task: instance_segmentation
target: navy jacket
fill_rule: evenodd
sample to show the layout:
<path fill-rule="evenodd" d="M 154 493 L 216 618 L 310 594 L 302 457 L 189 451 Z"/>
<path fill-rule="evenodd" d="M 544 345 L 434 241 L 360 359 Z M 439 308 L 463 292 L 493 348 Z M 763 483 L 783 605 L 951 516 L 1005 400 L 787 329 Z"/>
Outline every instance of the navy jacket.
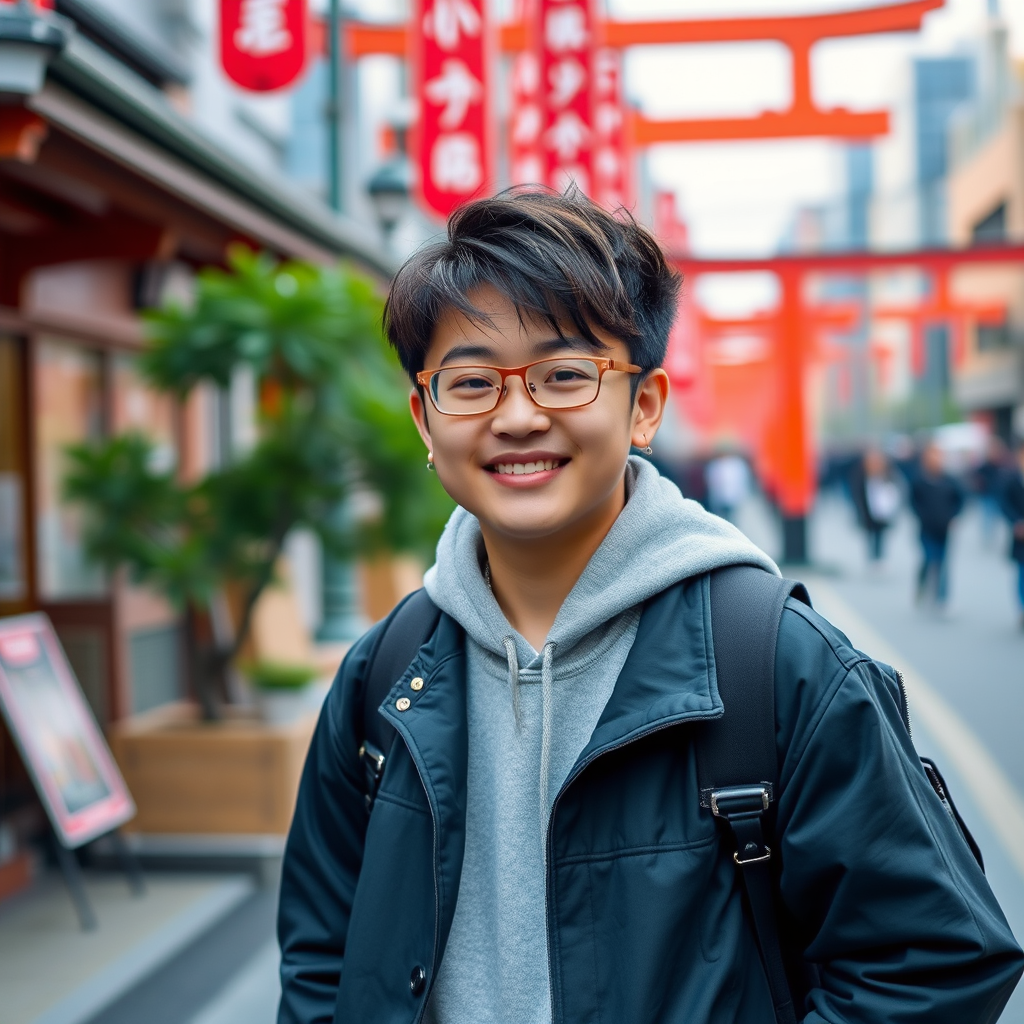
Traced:
<path fill-rule="evenodd" d="M 1024 520 L 1024 473 L 1018 471 L 1008 477 L 1002 496 L 1002 506 L 1012 529 Z M 1010 549 L 1010 558 L 1018 562 L 1024 563 L 1024 537 L 1018 536 L 1015 532 L 1011 532 Z"/>
<path fill-rule="evenodd" d="M 996 1020 L 1024 967 L 1024 957 L 971 853 L 934 795 L 900 717 L 896 676 L 851 648 L 844 635 L 792 598 L 783 614 L 777 650 L 776 726 L 780 787 L 773 847 L 788 934 L 812 966 L 810 987 L 797 1004 L 805 1024 L 980 1024 Z M 599 723 L 555 801 L 548 834 L 547 921 L 554 1024 L 770 1024 L 773 1010 L 728 842 L 700 802 L 692 740 L 701 720 L 723 715 L 715 677 L 707 576 L 678 583 L 647 603 L 635 641 Z M 361 692 L 374 630 L 351 649 L 325 705 L 309 754 L 284 863 L 279 924 L 283 960 L 280 1024 L 408 1024 L 420 1020 L 448 937 L 458 893 L 464 840 L 467 757 L 464 636 L 458 624 L 445 616 L 381 708 L 398 732 L 371 816 L 365 812 L 363 774 L 358 754 Z M 412 702 L 404 713 L 395 708 L 400 696 Z M 426 681 L 417 692 L 408 683 L 417 675 Z"/>

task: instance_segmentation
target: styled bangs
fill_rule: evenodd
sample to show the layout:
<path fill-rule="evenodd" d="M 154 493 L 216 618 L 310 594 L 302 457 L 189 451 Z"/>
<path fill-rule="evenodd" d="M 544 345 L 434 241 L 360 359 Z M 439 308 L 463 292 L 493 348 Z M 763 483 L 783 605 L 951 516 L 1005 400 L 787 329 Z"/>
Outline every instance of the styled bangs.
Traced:
<path fill-rule="evenodd" d="M 598 350 L 606 348 L 594 332 L 598 329 L 622 340 L 629 347 L 633 361 L 648 371 L 662 363 L 681 281 L 679 274 L 667 265 L 655 239 L 624 211 L 615 218 L 573 188 L 563 195 L 548 190 L 516 188 L 463 206 L 449 219 L 447 239 L 426 245 L 409 259 L 395 278 L 385 307 L 384 328 L 410 378 L 421 369 L 439 319 L 450 310 L 480 322 L 490 323 L 488 316 L 473 305 L 471 294 L 486 285 L 508 298 L 523 319 L 545 320 L 560 337 L 568 326 Z"/>

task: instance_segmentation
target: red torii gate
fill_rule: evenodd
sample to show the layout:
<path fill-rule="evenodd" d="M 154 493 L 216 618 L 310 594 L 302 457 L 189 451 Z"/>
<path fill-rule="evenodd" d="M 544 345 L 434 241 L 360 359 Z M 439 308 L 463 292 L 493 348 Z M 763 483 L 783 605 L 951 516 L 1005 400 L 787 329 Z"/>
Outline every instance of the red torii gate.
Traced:
<path fill-rule="evenodd" d="M 925 14 L 944 6 L 944 0 L 909 0 L 878 7 L 807 16 L 684 19 L 632 22 L 609 20 L 600 25 L 599 45 L 617 48 L 653 45 L 775 40 L 788 47 L 792 60 L 792 98 L 787 111 L 766 111 L 754 117 L 652 120 L 634 112 L 631 137 L 635 146 L 700 141 L 807 137 L 872 138 L 888 132 L 889 116 L 887 111 L 853 112 L 844 109 L 822 110 L 813 100 L 809 51 L 822 39 L 918 30 Z M 890 267 L 905 266 L 930 272 L 936 288 L 927 309 L 898 311 L 916 320 L 943 319 L 957 312 L 948 299 L 948 275 L 953 266 L 968 262 L 1024 263 L 1024 247 L 980 248 L 962 251 L 942 250 L 882 254 L 860 253 L 803 255 L 766 259 L 700 260 L 681 255 L 676 262 L 692 278 L 704 273 L 768 271 L 778 276 L 782 298 L 775 316 L 775 417 L 766 430 L 765 454 L 770 484 L 784 517 L 784 559 L 802 562 L 806 557 L 805 518 L 812 501 L 815 484 L 813 445 L 806 406 L 805 378 L 815 354 L 811 342 L 815 318 L 822 314 L 805 307 L 802 294 L 806 277 L 814 273 L 862 274 Z M 405 58 L 409 46 L 405 26 L 348 23 L 345 28 L 344 50 L 351 61 L 377 52 Z M 526 48 L 526 25 L 517 22 L 500 27 L 500 50 L 511 54 Z"/>
<path fill-rule="evenodd" d="M 778 41 L 789 49 L 792 60 L 792 99 L 787 111 L 766 111 L 754 117 L 651 120 L 638 113 L 633 115 L 632 138 L 637 147 L 675 142 L 806 137 L 870 138 L 888 133 L 890 116 L 887 111 L 852 112 L 844 109 L 823 110 L 814 102 L 811 85 L 810 51 L 814 45 L 824 39 L 918 30 L 925 14 L 944 5 L 945 0 L 906 0 L 891 5 L 806 16 L 707 18 L 632 21 L 604 20 L 597 45 L 618 48 L 654 45 L 765 41 Z M 350 61 L 380 53 L 406 59 L 410 45 L 405 25 L 375 25 L 349 22 L 345 27 L 344 52 Z M 519 22 L 502 25 L 499 32 L 500 49 L 510 55 L 526 48 L 526 26 Z"/>
<path fill-rule="evenodd" d="M 806 560 L 805 518 L 812 505 L 816 482 L 813 436 L 808 414 L 805 378 L 814 357 L 813 346 L 816 310 L 807 307 L 804 296 L 805 282 L 810 275 L 859 275 L 904 268 L 927 272 L 941 285 L 938 304 L 914 315 L 932 320 L 966 312 L 950 303 L 946 284 L 950 273 L 957 267 L 972 264 L 1024 264 L 1024 245 L 1008 245 L 981 245 L 966 249 L 933 249 L 903 252 L 862 252 L 801 254 L 764 258 L 704 259 L 682 255 L 674 257 L 674 262 L 690 283 L 703 274 L 765 272 L 774 273 L 780 284 L 780 300 L 774 316 L 776 347 L 774 355 L 774 417 L 765 431 L 763 454 L 766 482 L 782 513 L 784 528 L 784 561 L 801 562 Z M 908 315 L 909 310 L 881 309 L 883 316 Z M 977 311 L 985 316 L 995 311 L 989 306 L 979 306 Z"/>

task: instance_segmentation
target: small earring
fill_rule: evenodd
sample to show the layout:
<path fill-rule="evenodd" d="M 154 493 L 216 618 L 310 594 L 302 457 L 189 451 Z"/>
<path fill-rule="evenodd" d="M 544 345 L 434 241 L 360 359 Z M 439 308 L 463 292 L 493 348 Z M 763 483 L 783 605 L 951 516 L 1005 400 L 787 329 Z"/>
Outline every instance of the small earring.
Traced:
<path fill-rule="evenodd" d="M 433 456 L 432 452 L 428 451 L 427 460 L 427 468 L 429 471 L 436 472 L 433 460 Z"/>
<path fill-rule="evenodd" d="M 644 434 L 643 439 L 646 445 L 640 449 L 643 453 L 649 456 L 653 454 L 653 451 L 650 445 L 646 444 L 647 440 L 646 434 Z"/>

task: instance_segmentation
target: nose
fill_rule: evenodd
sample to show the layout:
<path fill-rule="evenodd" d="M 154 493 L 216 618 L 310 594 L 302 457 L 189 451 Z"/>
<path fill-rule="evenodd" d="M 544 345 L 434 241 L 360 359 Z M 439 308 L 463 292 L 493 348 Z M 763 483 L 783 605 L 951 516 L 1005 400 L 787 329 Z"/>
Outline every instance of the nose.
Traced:
<path fill-rule="evenodd" d="M 544 411 L 530 397 L 524 379 L 510 376 L 506 380 L 506 392 L 500 399 L 491 424 L 492 433 L 514 436 L 525 436 L 535 432 L 545 432 L 550 426 L 550 420 Z"/>

